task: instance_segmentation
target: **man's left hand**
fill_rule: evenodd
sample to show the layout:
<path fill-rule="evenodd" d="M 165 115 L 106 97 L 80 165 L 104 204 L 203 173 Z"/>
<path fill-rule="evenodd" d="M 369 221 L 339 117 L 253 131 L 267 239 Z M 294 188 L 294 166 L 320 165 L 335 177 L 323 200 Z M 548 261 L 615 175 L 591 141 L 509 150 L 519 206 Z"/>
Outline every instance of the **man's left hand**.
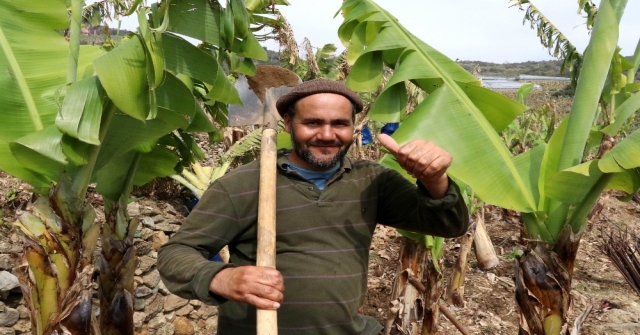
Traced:
<path fill-rule="evenodd" d="M 434 143 L 418 139 L 401 146 L 392 138 L 385 134 L 380 134 L 377 138 L 384 147 L 395 157 L 402 168 L 415 178 L 419 180 L 428 191 L 433 198 L 442 198 L 446 193 L 449 186 L 446 171 L 451 164 L 452 160 L 452 156 L 446 151 L 438 146 Z"/>

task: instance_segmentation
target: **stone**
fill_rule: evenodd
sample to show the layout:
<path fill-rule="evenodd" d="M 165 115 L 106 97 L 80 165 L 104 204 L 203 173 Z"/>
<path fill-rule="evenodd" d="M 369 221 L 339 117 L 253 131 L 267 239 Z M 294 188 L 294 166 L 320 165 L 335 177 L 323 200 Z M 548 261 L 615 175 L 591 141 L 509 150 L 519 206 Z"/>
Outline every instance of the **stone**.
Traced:
<path fill-rule="evenodd" d="M 195 307 L 200 307 L 203 303 L 201 301 L 197 300 L 190 300 L 189 303 L 190 304 Z"/>
<path fill-rule="evenodd" d="M 175 326 L 171 323 L 167 323 L 156 332 L 155 335 L 174 335 L 175 333 Z"/>
<path fill-rule="evenodd" d="M 197 311 L 200 317 L 200 318 L 205 319 L 218 315 L 218 307 L 209 305 L 203 304 Z"/>
<path fill-rule="evenodd" d="M 147 315 L 146 319 L 150 319 L 160 312 L 162 312 L 164 304 L 164 298 L 161 294 L 157 294 L 152 297 L 146 300 L 146 305 L 144 309 L 144 311 Z"/>
<path fill-rule="evenodd" d="M 201 319 L 197 321 L 196 325 L 201 328 L 205 328 L 206 326 L 206 321 Z"/>
<path fill-rule="evenodd" d="M 151 229 L 147 228 L 143 228 L 140 230 L 141 234 L 141 238 L 145 240 L 150 240 L 150 239 L 153 235 L 154 231 Z"/>
<path fill-rule="evenodd" d="M 6 254 L 17 253 L 21 253 L 22 251 L 22 245 L 18 243 L 11 243 L 11 242 L 7 240 L 2 240 L 4 241 L 0 241 L 0 253 Z"/>
<path fill-rule="evenodd" d="M 0 292 L 5 292 L 10 291 L 15 288 L 19 286 L 19 282 L 17 277 L 9 272 L 5 271 L 0 271 Z"/>
<path fill-rule="evenodd" d="M 165 318 L 167 321 L 168 322 L 173 322 L 173 321 L 175 318 L 175 312 L 171 312 L 167 314 L 165 314 Z"/>
<path fill-rule="evenodd" d="M 8 254 L 0 254 L 0 270 L 8 270 L 6 271 L 13 269 L 13 265 L 11 260 L 11 256 Z"/>
<path fill-rule="evenodd" d="M 178 309 L 188 304 L 188 300 L 182 298 L 172 294 L 166 297 L 164 303 L 164 308 L 165 312 L 170 312 Z"/>
<path fill-rule="evenodd" d="M 151 269 L 156 264 L 156 260 L 146 255 L 144 256 L 139 257 L 139 262 L 137 268 L 138 269 L 143 273 L 145 273 Z"/>
<path fill-rule="evenodd" d="M 4 327 L 0 327 L 0 335 L 15 335 L 15 330 L 12 328 Z"/>
<path fill-rule="evenodd" d="M 192 322 L 188 319 L 184 317 L 178 317 L 173 321 L 173 325 L 175 326 L 175 335 L 193 335 L 195 332 L 194 326 L 193 326 Z"/>
<path fill-rule="evenodd" d="M 138 329 L 136 328 L 134 335 L 151 335 L 146 327 L 142 327 Z"/>
<path fill-rule="evenodd" d="M 155 271 L 151 271 L 142 277 L 144 285 L 145 285 L 151 288 L 155 288 L 159 283 L 160 281 L 160 276 L 158 270 L 153 270 Z"/>
<path fill-rule="evenodd" d="M 150 204 L 153 206 L 145 206 L 142 210 L 142 214 L 146 215 L 153 216 L 161 214 L 160 210 L 156 207 L 155 208 L 155 204 Z"/>
<path fill-rule="evenodd" d="M 18 310 L 20 319 L 25 319 L 30 317 L 30 312 L 29 310 L 26 306 L 22 305 L 21 305 L 16 308 Z"/>
<path fill-rule="evenodd" d="M 134 328 L 141 328 L 144 323 L 146 318 L 146 314 L 143 312 L 134 312 L 133 317 Z"/>
<path fill-rule="evenodd" d="M 167 232 L 172 233 L 178 231 L 178 229 L 181 227 L 178 225 L 165 222 L 160 222 L 162 223 L 156 223 L 155 228 L 155 230 Z"/>
<path fill-rule="evenodd" d="M 157 231 L 153 233 L 152 246 L 153 251 L 158 251 L 162 245 L 166 244 L 167 243 L 169 239 L 165 232 L 161 231 Z"/>
<path fill-rule="evenodd" d="M 186 316 L 190 314 L 190 313 L 194 311 L 194 307 L 192 305 L 188 304 L 175 311 L 176 315 L 179 316 Z"/>
<path fill-rule="evenodd" d="M 150 217 L 146 216 L 147 217 L 143 217 L 141 221 L 142 227 L 147 227 L 153 229 L 155 228 L 155 224 L 154 220 Z"/>
<path fill-rule="evenodd" d="M 136 255 L 140 257 L 148 254 L 152 251 L 151 242 L 149 242 L 141 240 L 138 240 L 134 242 L 134 244 L 136 248 Z"/>
<path fill-rule="evenodd" d="M 210 318 L 205 321 L 206 323 L 205 329 L 208 334 L 216 334 L 217 332 L 218 322 L 218 318 Z"/>
<path fill-rule="evenodd" d="M 146 301 L 145 299 L 141 298 L 135 298 L 134 305 L 134 311 L 142 311 L 145 309 Z"/>
<path fill-rule="evenodd" d="M 164 295 L 169 295 L 170 293 L 170 292 L 162 280 L 161 280 L 157 287 L 160 293 L 162 293 Z"/>
<path fill-rule="evenodd" d="M 166 213 L 176 216 L 178 212 L 176 210 L 171 204 L 167 203 L 165 203 L 164 206 L 165 206 L 164 209 Z"/>
<path fill-rule="evenodd" d="M 140 206 L 139 204 L 134 202 L 135 203 L 129 203 L 127 206 L 127 212 L 130 217 L 140 216 Z"/>
<path fill-rule="evenodd" d="M 0 311 L 0 327 L 10 327 L 16 324 L 16 323 L 19 319 L 20 313 L 15 309 L 6 307 L 1 313 Z"/>
<path fill-rule="evenodd" d="M 155 224 L 160 223 L 165 221 L 165 217 L 162 215 L 155 215 L 157 216 L 153 216 L 152 218 Z"/>
<path fill-rule="evenodd" d="M 138 298 L 140 298 L 148 296 L 152 294 L 153 293 L 152 289 L 146 286 L 142 285 L 143 286 L 138 286 L 134 291 L 134 296 Z"/>
<path fill-rule="evenodd" d="M 150 332 L 154 332 L 163 327 L 166 325 L 166 320 L 163 314 L 159 314 L 148 322 L 148 327 L 150 330 Z"/>
<path fill-rule="evenodd" d="M 20 334 L 24 334 L 31 331 L 32 327 L 31 321 L 28 319 L 20 319 L 13 327 L 13 329 L 17 331 Z"/>

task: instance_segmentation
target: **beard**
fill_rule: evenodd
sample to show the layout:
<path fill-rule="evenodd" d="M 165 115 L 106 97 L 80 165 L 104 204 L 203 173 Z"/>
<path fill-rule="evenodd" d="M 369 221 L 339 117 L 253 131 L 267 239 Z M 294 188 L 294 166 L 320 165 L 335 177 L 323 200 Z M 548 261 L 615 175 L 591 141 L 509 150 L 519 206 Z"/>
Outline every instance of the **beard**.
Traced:
<path fill-rule="evenodd" d="M 328 169 L 338 164 L 347 153 L 353 141 L 350 141 L 346 144 L 339 140 L 333 141 L 321 141 L 315 140 L 305 143 L 296 140 L 295 133 L 292 126 L 290 135 L 293 149 L 297 156 L 310 165 L 319 169 Z M 330 157 L 323 158 L 314 156 L 314 154 L 309 150 L 309 146 L 332 146 L 340 148 L 337 153 Z"/>

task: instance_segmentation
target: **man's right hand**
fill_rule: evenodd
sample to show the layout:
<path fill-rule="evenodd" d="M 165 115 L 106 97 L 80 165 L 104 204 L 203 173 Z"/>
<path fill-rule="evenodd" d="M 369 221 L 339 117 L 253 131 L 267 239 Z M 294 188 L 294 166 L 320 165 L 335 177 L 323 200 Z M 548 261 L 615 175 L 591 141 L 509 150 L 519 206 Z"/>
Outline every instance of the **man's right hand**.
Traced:
<path fill-rule="evenodd" d="M 284 281 L 282 275 L 276 269 L 263 267 L 251 266 L 242 266 L 238 267 L 226 268 L 217 273 L 210 283 L 209 290 L 213 293 L 230 300 L 245 302 L 260 309 L 275 309 L 279 308 L 284 296 Z"/>

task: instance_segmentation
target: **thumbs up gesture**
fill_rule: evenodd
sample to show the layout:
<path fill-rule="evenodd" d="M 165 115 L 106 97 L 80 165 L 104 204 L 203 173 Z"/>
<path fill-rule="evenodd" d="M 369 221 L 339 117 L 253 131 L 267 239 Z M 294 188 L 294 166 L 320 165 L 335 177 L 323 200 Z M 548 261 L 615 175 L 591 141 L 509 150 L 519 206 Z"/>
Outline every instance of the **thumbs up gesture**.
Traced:
<path fill-rule="evenodd" d="M 440 198 L 445 195 L 449 187 L 448 180 L 446 173 L 447 168 L 451 165 L 452 157 L 448 152 L 433 143 L 418 139 L 401 146 L 392 138 L 385 134 L 380 134 L 377 138 L 381 144 L 396 158 L 401 167 L 414 177 L 419 180 L 428 191 L 433 198 Z"/>

